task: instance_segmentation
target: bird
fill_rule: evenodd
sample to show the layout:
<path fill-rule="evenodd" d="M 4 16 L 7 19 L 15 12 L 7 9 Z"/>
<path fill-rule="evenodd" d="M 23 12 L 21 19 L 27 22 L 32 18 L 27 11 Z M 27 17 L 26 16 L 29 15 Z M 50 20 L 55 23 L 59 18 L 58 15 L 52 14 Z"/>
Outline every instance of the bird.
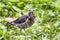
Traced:
<path fill-rule="evenodd" d="M 27 14 L 23 15 L 15 20 L 11 21 L 13 22 L 8 22 L 8 24 L 14 25 L 19 27 L 20 29 L 24 29 L 25 30 L 27 28 L 32 26 L 35 21 L 36 15 L 34 13 L 34 9 L 31 8 L 31 10 L 30 8 Z"/>
<path fill-rule="evenodd" d="M 24 29 L 32 26 L 35 20 L 35 16 L 33 15 L 31 16 L 24 22 L 20 24 L 17 24 L 15 25 L 22 29 Z"/>

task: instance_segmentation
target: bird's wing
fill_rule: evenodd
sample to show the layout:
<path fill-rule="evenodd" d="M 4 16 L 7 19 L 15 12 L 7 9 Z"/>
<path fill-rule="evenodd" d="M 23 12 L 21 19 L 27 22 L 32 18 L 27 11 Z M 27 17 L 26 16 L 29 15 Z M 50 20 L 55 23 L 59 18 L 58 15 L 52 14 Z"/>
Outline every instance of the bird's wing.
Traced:
<path fill-rule="evenodd" d="M 11 22 L 8 23 L 12 24 L 18 24 L 23 23 L 27 20 L 25 19 L 28 19 L 28 15 L 23 15 L 22 17 L 18 18 L 15 20 Z"/>

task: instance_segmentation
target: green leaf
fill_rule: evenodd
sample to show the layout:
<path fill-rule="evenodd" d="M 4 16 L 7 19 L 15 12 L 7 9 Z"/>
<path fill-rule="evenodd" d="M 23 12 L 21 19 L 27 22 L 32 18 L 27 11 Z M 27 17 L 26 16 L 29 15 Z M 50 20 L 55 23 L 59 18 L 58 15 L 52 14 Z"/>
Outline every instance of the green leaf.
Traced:
<path fill-rule="evenodd" d="M 14 6 L 11 7 L 16 11 L 19 12 L 20 10 L 18 7 Z"/>
<path fill-rule="evenodd" d="M 0 36 L 4 35 L 3 34 L 3 30 L 0 29 Z"/>

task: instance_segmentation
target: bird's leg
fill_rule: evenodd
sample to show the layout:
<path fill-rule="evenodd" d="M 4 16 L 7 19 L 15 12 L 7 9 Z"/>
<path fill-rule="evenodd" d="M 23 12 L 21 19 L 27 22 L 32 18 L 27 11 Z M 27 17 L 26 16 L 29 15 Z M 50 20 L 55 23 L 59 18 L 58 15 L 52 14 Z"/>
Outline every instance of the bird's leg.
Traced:
<path fill-rule="evenodd" d="M 22 34 L 22 29 L 20 29 L 20 34 Z"/>
<path fill-rule="evenodd" d="M 24 30 L 24 35 L 26 35 L 26 31 L 24 27 L 23 32 Z"/>

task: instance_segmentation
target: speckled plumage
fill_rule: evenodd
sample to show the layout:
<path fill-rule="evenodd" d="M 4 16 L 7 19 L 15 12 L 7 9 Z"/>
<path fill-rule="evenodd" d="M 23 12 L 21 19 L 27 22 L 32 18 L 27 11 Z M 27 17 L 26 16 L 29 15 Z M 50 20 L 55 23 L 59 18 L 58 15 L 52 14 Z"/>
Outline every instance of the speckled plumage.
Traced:
<path fill-rule="evenodd" d="M 8 23 L 14 25 L 15 25 L 19 27 L 20 29 L 24 29 L 32 26 L 34 22 L 35 17 L 34 10 L 35 9 L 30 9 L 28 12 L 28 14 L 24 15 L 19 18 L 18 18 L 15 20 L 11 22 Z"/>

